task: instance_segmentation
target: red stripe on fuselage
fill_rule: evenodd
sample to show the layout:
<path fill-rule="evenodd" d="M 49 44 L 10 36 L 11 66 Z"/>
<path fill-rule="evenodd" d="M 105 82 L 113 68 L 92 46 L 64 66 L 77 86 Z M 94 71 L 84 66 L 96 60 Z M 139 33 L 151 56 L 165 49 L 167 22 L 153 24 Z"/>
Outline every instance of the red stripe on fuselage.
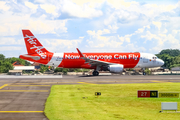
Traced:
<path fill-rule="evenodd" d="M 124 68 L 133 68 L 138 64 L 140 57 L 140 53 L 83 53 L 84 56 L 89 58 L 90 59 L 98 60 L 106 62 L 115 63 L 124 65 Z M 87 63 L 85 63 L 85 60 L 81 59 L 80 60 L 80 55 L 77 53 L 64 53 L 64 57 L 62 62 L 61 63 L 58 67 L 71 68 L 91 68 L 91 67 L 92 66 Z M 94 67 L 92 68 L 93 69 L 94 69 Z"/>

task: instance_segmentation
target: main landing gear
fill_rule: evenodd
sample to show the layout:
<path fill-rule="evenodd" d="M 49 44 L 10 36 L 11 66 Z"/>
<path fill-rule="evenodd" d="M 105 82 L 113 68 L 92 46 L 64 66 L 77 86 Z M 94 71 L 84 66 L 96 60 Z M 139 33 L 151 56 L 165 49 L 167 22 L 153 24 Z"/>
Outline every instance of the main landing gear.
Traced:
<path fill-rule="evenodd" d="M 145 68 L 142 68 L 143 72 L 143 75 L 146 75 Z"/>
<path fill-rule="evenodd" d="M 93 71 L 93 76 L 98 76 L 99 74 L 99 72 L 97 71 Z"/>

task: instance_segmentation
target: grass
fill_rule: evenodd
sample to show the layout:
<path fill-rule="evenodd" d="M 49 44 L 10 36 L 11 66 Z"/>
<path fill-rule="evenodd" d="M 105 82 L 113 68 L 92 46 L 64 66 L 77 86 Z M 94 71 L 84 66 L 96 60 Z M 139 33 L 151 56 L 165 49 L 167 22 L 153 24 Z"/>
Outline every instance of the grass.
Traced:
<path fill-rule="evenodd" d="M 180 83 L 149 83 L 145 84 L 102 84 L 92 85 L 88 84 L 84 85 L 56 85 L 52 86 L 50 95 L 47 100 L 45 107 L 45 113 L 47 117 L 51 120 L 180 120 L 180 113 L 158 113 L 161 109 L 161 102 L 178 102 L 178 110 L 180 110 L 180 100 L 177 98 L 137 98 L 137 90 L 157 90 L 160 92 L 180 92 Z M 101 92 L 101 96 L 97 97 L 95 96 L 95 92 Z"/>

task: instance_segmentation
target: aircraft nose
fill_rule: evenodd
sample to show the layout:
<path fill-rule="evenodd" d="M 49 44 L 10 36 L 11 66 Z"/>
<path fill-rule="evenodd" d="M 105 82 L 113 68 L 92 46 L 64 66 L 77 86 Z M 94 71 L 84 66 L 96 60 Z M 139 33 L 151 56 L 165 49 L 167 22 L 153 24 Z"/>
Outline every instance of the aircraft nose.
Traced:
<path fill-rule="evenodd" d="M 159 63 L 161 66 L 164 65 L 164 61 L 160 59 L 159 58 Z"/>

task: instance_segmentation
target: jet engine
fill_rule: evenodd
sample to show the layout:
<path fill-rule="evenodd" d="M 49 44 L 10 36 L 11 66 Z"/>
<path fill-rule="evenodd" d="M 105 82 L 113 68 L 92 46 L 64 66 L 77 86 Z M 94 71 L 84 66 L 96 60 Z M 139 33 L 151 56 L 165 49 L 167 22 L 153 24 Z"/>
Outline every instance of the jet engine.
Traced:
<path fill-rule="evenodd" d="M 120 64 L 116 64 L 112 65 L 109 65 L 108 70 L 113 73 L 119 73 L 123 71 L 124 66 Z"/>

